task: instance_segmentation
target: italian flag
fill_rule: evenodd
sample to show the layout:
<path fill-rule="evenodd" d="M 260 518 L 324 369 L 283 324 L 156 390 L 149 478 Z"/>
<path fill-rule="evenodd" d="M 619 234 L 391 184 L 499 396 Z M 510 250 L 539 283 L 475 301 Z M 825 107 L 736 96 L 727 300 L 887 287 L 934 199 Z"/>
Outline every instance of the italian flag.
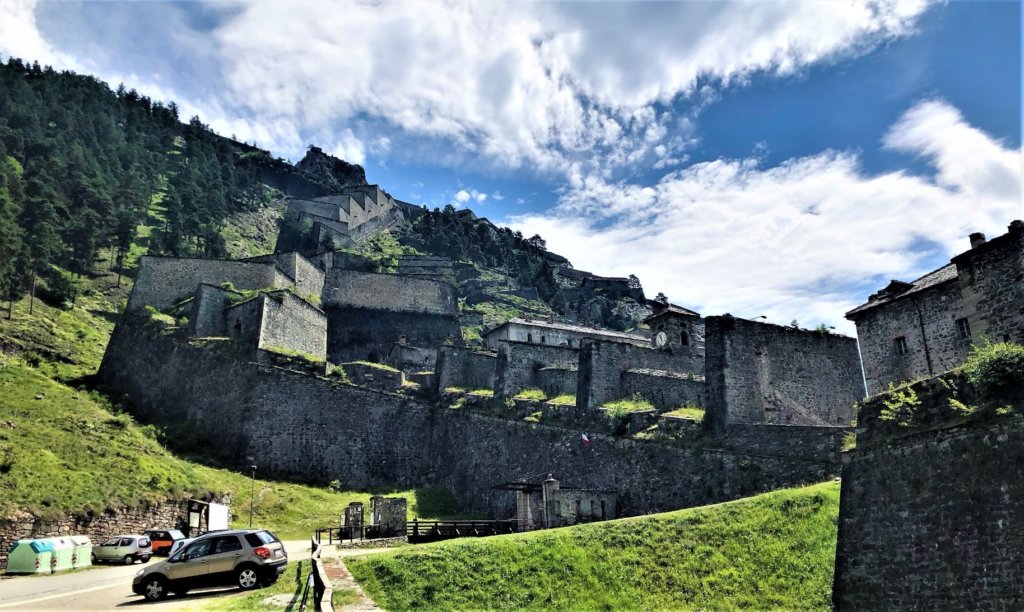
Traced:
<path fill-rule="evenodd" d="M 591 441 L 585 432 L 581 434 L 582 443 L 584 448 L 589 448 L 591 443 Z"/>

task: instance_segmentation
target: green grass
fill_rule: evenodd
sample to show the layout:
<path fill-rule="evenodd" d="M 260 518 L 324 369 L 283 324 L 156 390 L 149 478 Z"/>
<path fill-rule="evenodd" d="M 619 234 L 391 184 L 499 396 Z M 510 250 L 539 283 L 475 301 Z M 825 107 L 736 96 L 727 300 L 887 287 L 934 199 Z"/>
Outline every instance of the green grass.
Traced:
<path fill-rule="evenodd" d="M 652 404 L 635 393 L 633 397 L 621 399 L 606 403 L 601 407 L 614 412 L 632 412 L 650 410 L 654 408 Z"/>
<path fill-rule="evenodd" d="M 21 509 L 48 518 L 67 512 L 103 512 L 107 507 L 137 506 L 170 498 L 183 498 L 208 493 L 232 495 L 233 525 L 246 527 L 252 483 L 248 475 L 202 465 L 173 456 L 160 443 L 157 428 L 137 425 L 129 415 L 112 412 L 98 397 L 55 382 L 19 360 L 0 356 L 0 517 Z M 255 483 L 254 524 L 274 530 L 284 539 L 307 538 L 315 528 L 336 525 L 345 507 L 354 500 L 369 504 L 370 492 L 336 492 L 323 488 L 257 479 Z M 445 491 L 422 489 L 389 493 L 408 498 L 410 517 L 443 518 L 458 514 L 452 496 Z"/>
<path fill-rule="evenodd" d="M 468 394 L 471 395 L 485 397 L 493 397 L 494 394 L 493 389 L 480 388 L 482 389 L 477 389 L 469 391 Z"/>
<path fill-rule="evenodd" d="M 665 413 L 662 416 L 669 416 L 682 417 L 700 422 L 703 421 L 705 413 L 704 409 L 696 406 L 689 405 L 685 405 L 681 407 Z"/>
<path fill-rule="evenodd" d="M 376 603 L 389 610 L 424 609 L 684 610 L 701 609 L 829 609 L 836 540 L 839 488 L 834 482 L 796 489 L 783 490 L 729 503 L 656 515 L 492 538 L 457 540 L 406 548 L 387 553 L 345 560 L 349 569 Z"/>
<path fill-rule="evenodd" d="M 515 394 L 514 399 L 531 400 L 535 400 L 542 401 L 546 399 L 546 395 L 543 390 L 537 389 L 525 389 Z"/>
<path fill-rule="evenodd" d="M 400 370 L 391 366 L 384 364 L 367 361 L 355 361 L 350 363 L 352 363 L 372 368 L 396 373 L 401 371 Z"/>
<path fill-rule="evenodd" d="M 553 405 L 576 405 L 576 396 L 574 395 L 563 394 L 549 400 L 549 403 Z"/>
<path fill-rule="evenodd" d="M 306 558 L 290 560 L 286 571 L 273 586 L 258 589 L 243 595 L 230 597 L 223 597 L 214 599 L 197 608 L 202 611 L 235 612 L 243 612 L 251 610 L 268 610 L 298 609 L 298 605 L 301 600 L 312 565 L 311 559 Z M 292 596 L 292 605 L 277 605 L 275 601 L 266 601 L 272 597 L 277 597 L 288 594 Z M 314 595 L 310 589 L 308 602 L 312 603 Z"/>
<path fill-rule="evenodd" d="M 268 352 L 287 357 L 300 359 L 312 364 L 322 364 L 326 362 L 325 358 L 299 351 L 275 345 L 266 345 L 261 348 Z"/>

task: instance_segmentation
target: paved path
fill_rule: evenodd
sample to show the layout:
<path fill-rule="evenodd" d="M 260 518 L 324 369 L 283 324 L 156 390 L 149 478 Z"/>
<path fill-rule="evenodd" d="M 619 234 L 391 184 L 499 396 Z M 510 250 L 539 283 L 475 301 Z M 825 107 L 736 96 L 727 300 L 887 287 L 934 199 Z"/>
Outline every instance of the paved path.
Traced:
<path fill-rule="evenodd" d="M 157 609 L 187 609 L 205 605 L 210 599 L 236 596 L 242 593 L 236 588 L 209 589 L 191 592 L 185 597 L 170 597 L 158 603 L 148 603 L 130 590 L 133 576 L 145 565 L 136 563 L 130 566 L 100 566 L 95 568 L 54 575 L 0 577 L 0 612 L 11 610 L 111 610 L 134 606 L 145 606 L 144 610 Z M 304 560 L 310 557 L 309 541 L 284 541 L 290 560 Z"/>

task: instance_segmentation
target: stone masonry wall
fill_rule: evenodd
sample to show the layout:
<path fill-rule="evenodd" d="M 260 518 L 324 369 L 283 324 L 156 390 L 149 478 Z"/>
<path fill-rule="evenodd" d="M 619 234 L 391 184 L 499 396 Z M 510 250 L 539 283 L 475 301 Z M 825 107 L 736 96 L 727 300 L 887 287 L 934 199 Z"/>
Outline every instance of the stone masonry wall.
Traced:
<path fill-rule="evenodd" d="M 203 283 L 196 289 L 189 320 L 189 330 L 191 335 L 199 337 L 227 336 L 224 312 L 230 303 L 229 299 L 233 296 L 240 296 L 240 293 L 223 289 L 219 287 Z"/>
<path fill-rule="evenodd" d="M 745 320 L 726 315 L 706 318 L 706 414 L 713 427 L 720 428 L 726 423 L 759 423 L 805 425 L 848 425 L 854 417 L 854 403 L 864 397 L 856 340 L 843 336 Z"/>
<path fill-rule="evenodd" d="M 619 490 L 619 514 L 634 515 L 728 500 L 781 487 L 821 481 L 835 474 L 834 463 L 752 455 L 730 451 L 688 448 L 594 434 L 590 450 L 582 447 L 578 430 L 504 419 L 426 405 L 406 397 L 362 389 L 342 383 L 249 364 L 151 331 L 128 317 L 115 330 L 98 376 L 115 399 L 124 396 L 143 422 L 186 425 L 199 437 L 205 436 L 226 462 L 243 466 L 246 455 L 259 454 L 266 474 L 326 483 L 337 478 L 345 488 L 442 486 L 453 492 L 465 512 L 485 512 L 503 519 L 514 515 L 514 496 L 497 494 L 489 488 L 498 483 L 550 472 L 563 475 L 568 486 Z"/>
<path fill-rule="evenodd" d="M 73 535 L 86 535 L 96 545 L 117 534 L 136 534 L 151 529 L 184 529 L 187 525 L 187 500 L 168 500 L 142 508 L 117 508 L 94 517 L 69 514 L 52 520 L 45 520 L 26 514 L 20 517 L 0 519 L 0 569 L 5 569 L 9 547 L 17 540 Z"/>
<path fill-rule="evenodd" d="M 469 390 L 480 389 L 493 389 L 496 364 L 496 354 L 477 351 L 470 348 L 445 346 L 440 349 L 437 368 L 438 378 L 438 386 L 440 390 L 451 387 L 461 387 Z"/>
<path fill-rule="evenodd" d="M 702 407 L 704 403 L 704 377 L 694 377 L 661 370 L 650 370 L 634 369 L 622 372 L 620 382 L 620 393 L 622 397 L 640 396 L 652 403 L 659 410 L 669 410 L 686 405 Z"/>
<path fill-rule="evenodd" d="M 705 370 L 701 355 L 688 353 L 672 353 L 625 343 L 588 340 L 583 342 L 579 362 L 579 383 L 576 395 L 579 407 L 597 408 L 608 402 L 627 397 L 636 390 L 635 377 L 623 384 L 623 375 L 630 370 L 656 370 L 681 374 L 701 374 Z M 664 393 L 650 393 L 650 398 L 643 392 L 644 397 L 652 401 L 662 401 Z"/>
<path fill-rule="evenodd" d="M 884 407 L 883 398 L 874 398 L 861 408 L 856 448 L 849 452 L 843 468 L 833 600 L 838 610 L 1019 610 L 1024 608 L 1024 419 L 1021 415 L 937 418 L 949 412 L 950 389 L 959 388 L 957 396 L 966 400 L 962 380 L 953 385 L 932 380 L 916 385 L 922 419 L 906 428 L 878 418 Z"/>
<path fill-rule="evenodd" d="M 965 359 L 971 347 L 971 339 L 961 339 L 957 333 L 955 320 L 968 315 L 955 280 L 875 308 L 858 315 L 856 322 L 868 391 L 872 395 L 884 391 L 889 383 L 898 383 L 939 374 L 950 370 Z M 899 337 L 906 338 L 908 353 L 901 355 L 896 352 L 895 339 Z"/>
<path fill-rule="evenodd" d="M 328 325 L 325 313 L 314 306 L 286 291 L 260 295 L 260 305 L 263 311 L 262 324 L 257 348 L 279 347 L 312 355 L 326 359 Z"/>
<path fill-rule="evenodd" d="M 509 341 L 502 343 L 499 348 L 495 373 L 494 396 L 502 399 L 513 396 L 526 389 L 543 387 L 546 381 L 550 387 L 553 381 L 549 380 L 542 380 L 541 368 L 556 368 L 560 371 L 553 374 L 563 377 L 575 374 L 579 353 L 577 349 L 561 346 L 551 346 Z M 561 386 L 567 389 L 575 389 L 575 377 L 571 382 Z"/>
<path fill-rule="evenodd" d="M 378 274 L 333 268 L 328 271 L 322 302 L 325 310 L 329 307 L 358 308 L 373 311 L 407 312 L 451 316 L 456 316 L 455 288 L 451 285 L 433 280 L 389 274 Z"/>
<path fill-rule="evenodd" d="M 272 264 L 237 261 L 171 258 L 144 256 L 140 260 L 136 280 L 129 298 L 127 311 L 136 311 L 149 304 L 161 311 L 182 299 L 193 295 L 200 283 L 218 285 L 224 282 L 231 282 L 236 288 L 250 290 L 273 287 L 288 287 L 292 282 Z"/>
<path fill-rule="evenodd" d="M 461 337 L 458 319 L 454 316 L 417 312 L 395 312 L 341 307 L 325 305 L 324 309 L 328 317 L 328 354 L 332 362 L 337 363 L 360 360 L 384 361 L 394 345 L 404 337 L 408 345 L 419 347 L 440 347 L 446 340 Z"/>
<path fill-rule="evenodd" d="M 1024 344 L 1024 222 L 1016 221 L 1010 224 L 1008 233 L 993 239 L 954 258 L 957 267 L 960 288 L 966 310 L 970 313 L 969 321 L 973 338 L 977 344 L 985 339 L 995 342 L 1008 340 Z"/>

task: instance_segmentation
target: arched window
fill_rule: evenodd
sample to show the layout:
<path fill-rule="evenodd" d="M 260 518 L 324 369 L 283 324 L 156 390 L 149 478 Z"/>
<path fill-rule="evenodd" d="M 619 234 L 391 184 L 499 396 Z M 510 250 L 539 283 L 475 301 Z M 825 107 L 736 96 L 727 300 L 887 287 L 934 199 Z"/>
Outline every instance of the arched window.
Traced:
<path fill-rule="evenodd" d="M 542 344 L 546 343 L 546 338 L 543 334 L 540 339 L 540 341 Z"/>
<path fill-rule="evenodd" d="M 527 336 L 527 342 L 532 343 L 533 341 L 532 334 L 528 333 Z"/>
<path fill-rule="evenodd" d="M 688 346 L 689 344 L 689 337 L 687 332 L 683 330 L 680 334 L 680 341 L 682 346 Z"/>

